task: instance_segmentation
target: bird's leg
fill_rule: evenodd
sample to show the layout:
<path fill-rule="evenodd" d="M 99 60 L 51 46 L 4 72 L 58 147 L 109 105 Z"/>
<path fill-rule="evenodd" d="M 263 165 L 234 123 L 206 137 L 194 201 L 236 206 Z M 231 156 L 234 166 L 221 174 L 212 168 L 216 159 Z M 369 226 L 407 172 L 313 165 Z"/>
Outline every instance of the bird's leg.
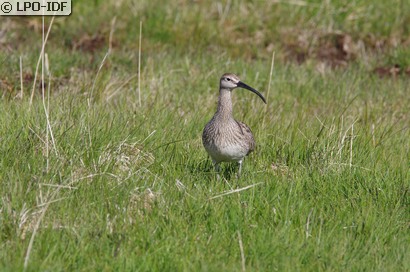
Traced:
<path fill-rule="evenodd" d="M 217 180 L 220 180 L 220 176 L 219 174 L 220 170 L 220 166 L 218 162 L 217 164 L 217 162 L 213 160 L 213 164 L 215 169 L 215 171 L 217 175 Z"/>
<path fill-rule="evenodd" d="M 240 178 L 241 175 L 242 165 L 243 160 L 240 160 L 238 161 L 239 167 L 237 175 L 237 178 Z"/>

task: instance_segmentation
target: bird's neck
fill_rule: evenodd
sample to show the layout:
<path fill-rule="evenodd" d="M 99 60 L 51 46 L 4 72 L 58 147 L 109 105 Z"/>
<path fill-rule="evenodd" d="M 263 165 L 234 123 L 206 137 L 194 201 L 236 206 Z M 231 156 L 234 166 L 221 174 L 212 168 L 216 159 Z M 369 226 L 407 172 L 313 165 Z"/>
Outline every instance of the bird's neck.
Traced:
<path fill-rule="evenodd" d="M 216 115 L 220 118 L 224 119 L 225 120 L 229 120 L 233 118 L 232 112 L 232 108 L 231 91 L 228 89 L 220 89 L 220 93 L 219 94 L 217 110 Z"/>

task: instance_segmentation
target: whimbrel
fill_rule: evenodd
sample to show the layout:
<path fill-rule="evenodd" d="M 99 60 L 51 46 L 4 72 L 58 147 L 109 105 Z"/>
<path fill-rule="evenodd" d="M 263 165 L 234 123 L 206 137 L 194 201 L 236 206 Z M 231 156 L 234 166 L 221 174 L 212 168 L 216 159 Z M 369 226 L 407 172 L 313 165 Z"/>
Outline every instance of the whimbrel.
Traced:
<path fill-rule="evenodd" d="M 220 78 L 220 86 L 217 110 L 213 117 L 206 125 L 203 131 L 202 138 L 203 144 L 207 152 L 210 156 L 213 162 L 216 172 L 220 170 L 219 164 L 222 162 L 239 162 L 238 177 L 239 177 L 241 173 L 242 164 L 244 157 L 254 150 L 255 146 L 255 140 L 249 127 L 244 123 L 237 121 L 233 118 L 231 95 L 232 90 L 239 87 L 246 89 L 258 95 L 266 105 L 266 101 L 262 94 L 253 88 L 240 81 L 239 77 L 234 74 L 226 73 Z"/>

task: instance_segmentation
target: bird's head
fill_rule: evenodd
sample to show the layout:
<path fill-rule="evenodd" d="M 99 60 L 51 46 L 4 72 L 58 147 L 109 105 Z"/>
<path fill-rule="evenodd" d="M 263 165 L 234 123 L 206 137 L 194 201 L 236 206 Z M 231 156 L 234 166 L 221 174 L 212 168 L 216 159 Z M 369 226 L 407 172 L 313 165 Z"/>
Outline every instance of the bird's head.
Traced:
<path fill-rule="evenodd" d="M 220 82 L 220 89 L 227 89 L 231 91 L 236 88 L 243 88 L 248 90 L 258 95 L 263 101 L 266 105 L 266 101 L 262 94 L 253 88 L 242 82 L 240 80 L 238 76 L 234 74 L 230 73 L 226 73 L 221 77 Z"/>

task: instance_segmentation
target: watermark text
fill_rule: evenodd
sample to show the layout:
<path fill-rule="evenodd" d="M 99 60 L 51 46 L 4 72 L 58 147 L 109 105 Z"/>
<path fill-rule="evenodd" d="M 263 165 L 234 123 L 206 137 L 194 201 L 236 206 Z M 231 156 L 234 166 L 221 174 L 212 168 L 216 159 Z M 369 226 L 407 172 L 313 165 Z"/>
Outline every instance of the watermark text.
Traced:
<path fill-rule="evenodd" d="M 32 15 L 57 16 L 67 16 L 71 14 L 71 4 L 72 0 L 0 0 L 0 15 L 6 15 L 10 16 L 15 15 L 22 16 L 27 15 L 34 16 Z"/>

